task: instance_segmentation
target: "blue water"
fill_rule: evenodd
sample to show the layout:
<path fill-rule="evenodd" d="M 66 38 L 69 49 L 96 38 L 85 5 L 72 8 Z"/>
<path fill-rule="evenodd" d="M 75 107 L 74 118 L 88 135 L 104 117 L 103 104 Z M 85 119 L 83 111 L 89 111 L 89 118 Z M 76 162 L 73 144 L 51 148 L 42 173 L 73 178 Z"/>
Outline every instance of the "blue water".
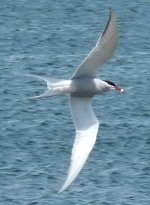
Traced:
<path fill-rule="evenodd" d="M 0 102 L 0 205 L 78 205 L 150 205 L 150 59 L 150 22 L 150 2 L 145 0 L 120 1 L 84 0 L 70 1 L 34 0 L 30 1 L 26 0 L 2 0 L 0 4 Z M 71 149 L 74 139 L 74 126 L 70 114 L 68 97 L 55 97 L 42 100 L 30 100 L 26 98 L 42 93 L 46 89 L 45 84 L 39 80 L 30 78 L 25 74 L 40 74 L 60 78 L 69 78 L 83 59 L 94 45 L 100 32 L 104 29 L 108 16 L 110 6 L 117 12 L 120 38 L 119 46 L 113 59 L 106 64 L 100 74 L 102 79 L 109 79 L 127 90 L 123 96 L 112 92 L 95 98 L 93 103 L 96 114 L 101 124 L 96 144 L 84 168 L 75 182 L 62 194 L 57 193 L 65 179 L 70 160 Z"/>

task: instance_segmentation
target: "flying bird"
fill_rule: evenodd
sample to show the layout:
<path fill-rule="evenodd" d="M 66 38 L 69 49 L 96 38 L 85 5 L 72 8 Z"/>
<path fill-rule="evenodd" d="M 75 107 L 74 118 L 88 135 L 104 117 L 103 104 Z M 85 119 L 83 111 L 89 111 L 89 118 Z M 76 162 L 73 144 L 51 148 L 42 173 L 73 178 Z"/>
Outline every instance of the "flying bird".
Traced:
<path fill-rule="evenodd" d="M 121 88 L 114 83 L 108 80 L 103 80 L 98 78 L 98 70 L 106 61 L 112 57 L 117 46 L 118 42 L 118 33 L 116 17 L 115 13 L 111 9 L 109 18 L 105 28 L 102 34 L 99 38 L 95 46 L 88 55 L 81 63 L 73 75 L 70 80 L 60 80 L 42 76 L 32 75 L 46 81 L 47 85 L 47 90 L 42 94 L 32 98 L 36 98 L 47 97 L 57 95 L 69 95 L 70 99 L 70 108 L 75 127 L 76 132 L 74 144 L 72 150 L 71 162 L 69 168 L 67 177 L 64 183 L 59 192 L 59 193 L 65 190 L 75 179 L 83 167 L 95 143 L 98 132 L 99 126 L 99 122 L 96 117 L 92 107 L 92 97 L 103 93 L 108 91 L 115 90 L 122 94 L 125 90 Z"/>

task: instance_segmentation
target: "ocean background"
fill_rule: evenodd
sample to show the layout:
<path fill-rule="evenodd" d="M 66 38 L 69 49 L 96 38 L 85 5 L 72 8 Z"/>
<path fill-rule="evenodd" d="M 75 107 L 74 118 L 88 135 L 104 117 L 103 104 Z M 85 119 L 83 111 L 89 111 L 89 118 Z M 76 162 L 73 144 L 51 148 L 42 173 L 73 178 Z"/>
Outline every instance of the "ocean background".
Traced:
<path fill-rule="evenodd" d="M 105 0 L 78 0 L 74 1 L 30 0 L 1 0 L 0 5 L 0 205 L 150 205 L 150 199 L 150 4 L 148 0 L 117 1 Z M 73 122 L 70 114 L 68 97 L 62 96 L 36 100 L 31 100 L 27 98 L 42 93 L 46 88 L 45 82 L 32 78 L 27 74 L 38 74 L 58 78 L 66 79 L 70 78 L 80 63 L 94 46 L 107 21 L 110 7 L 116 12 L 118 18 L 119 32 L 119 45 L 114 57 L 103 67 L 100 73 L 101 78 L 113 81 L 127 91 L 121 95 L 113 91 L 94 98 L 93 103 L 94 108 L 101 125 L 95 146 L 84 168 L 76 180 L 65 192 L 57 194 L 65 179 L 70 162 L 70 158 L 75 132 Z"/>

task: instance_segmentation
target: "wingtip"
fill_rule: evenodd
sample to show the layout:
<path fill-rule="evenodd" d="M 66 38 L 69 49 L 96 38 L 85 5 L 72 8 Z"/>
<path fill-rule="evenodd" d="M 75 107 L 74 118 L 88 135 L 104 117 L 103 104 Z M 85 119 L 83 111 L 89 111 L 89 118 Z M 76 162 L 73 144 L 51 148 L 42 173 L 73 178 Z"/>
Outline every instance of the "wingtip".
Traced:
<path fill-rule="evenodd" d="M 113 18 L 114 18 L 116 22 L 116 15 L 112 8 L 110 6 L 109 11 L 109 17 L 105 28 L 102 34 L 102 36 L 104 36 L 109 26 L 109 25 Z"/>
<path fill-rule="evenodd" d="M 112 8 L 113 7 L 109 7 L 109 16 L 111 16 L 116 13 L 115 12 Z"/>
<path fill-rule="evenodd" d="M 109 7 L 109 14 L 113 13 L 112 12 L 112 7 Z"/>
<path fill-rule="evenodd" d="M 68 186 L 67 187 L 65 183 L 60 189 L 58 192 L 59 193 L 61 193 L 65 191 L 65 190 Z"/>
<path fill-rule="evenodd" d="M 61 188 L 58 192 L 58 194 L 61 194 L 63 191 Z"/>

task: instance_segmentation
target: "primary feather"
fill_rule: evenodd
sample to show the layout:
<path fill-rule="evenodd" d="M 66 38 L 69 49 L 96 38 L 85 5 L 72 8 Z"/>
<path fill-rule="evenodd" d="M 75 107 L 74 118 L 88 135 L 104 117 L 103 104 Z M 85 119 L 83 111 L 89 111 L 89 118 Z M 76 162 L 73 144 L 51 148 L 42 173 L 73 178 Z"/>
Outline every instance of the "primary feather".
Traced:
<path fill-rule="evenodd" d="M 99 123 L 93 111 L 91 102 L 92 98 L 82 97 L 70 96 L 70 104 L 72 116 L 75 125 L 76 133 L 75 140 L 72 151 L 71 162 L 67 178 L 63 186 L 59 192 L 61 192 L 67 188 L 73 181 L 76 177 L 82 168 L 86 161 L 95 143 L 99 125 Z"/>
<path fill-rule="evenodd" d="M 103 33 L 102 34 L 98 40 L 95 47 L 93 48 L 89 54 L 81 63 L 75 72 L 72 77 L 72 79 L 84 77 L 91 77 L 93 78 L 97 76 L 97 72 L 100 67 L 110 58 L 111 58 L 117 46 L 118 42 L 118 33 L 116 17 L 114 13 L 115 12 L 110 11 L 110 15 L 106 26 Z"/>

